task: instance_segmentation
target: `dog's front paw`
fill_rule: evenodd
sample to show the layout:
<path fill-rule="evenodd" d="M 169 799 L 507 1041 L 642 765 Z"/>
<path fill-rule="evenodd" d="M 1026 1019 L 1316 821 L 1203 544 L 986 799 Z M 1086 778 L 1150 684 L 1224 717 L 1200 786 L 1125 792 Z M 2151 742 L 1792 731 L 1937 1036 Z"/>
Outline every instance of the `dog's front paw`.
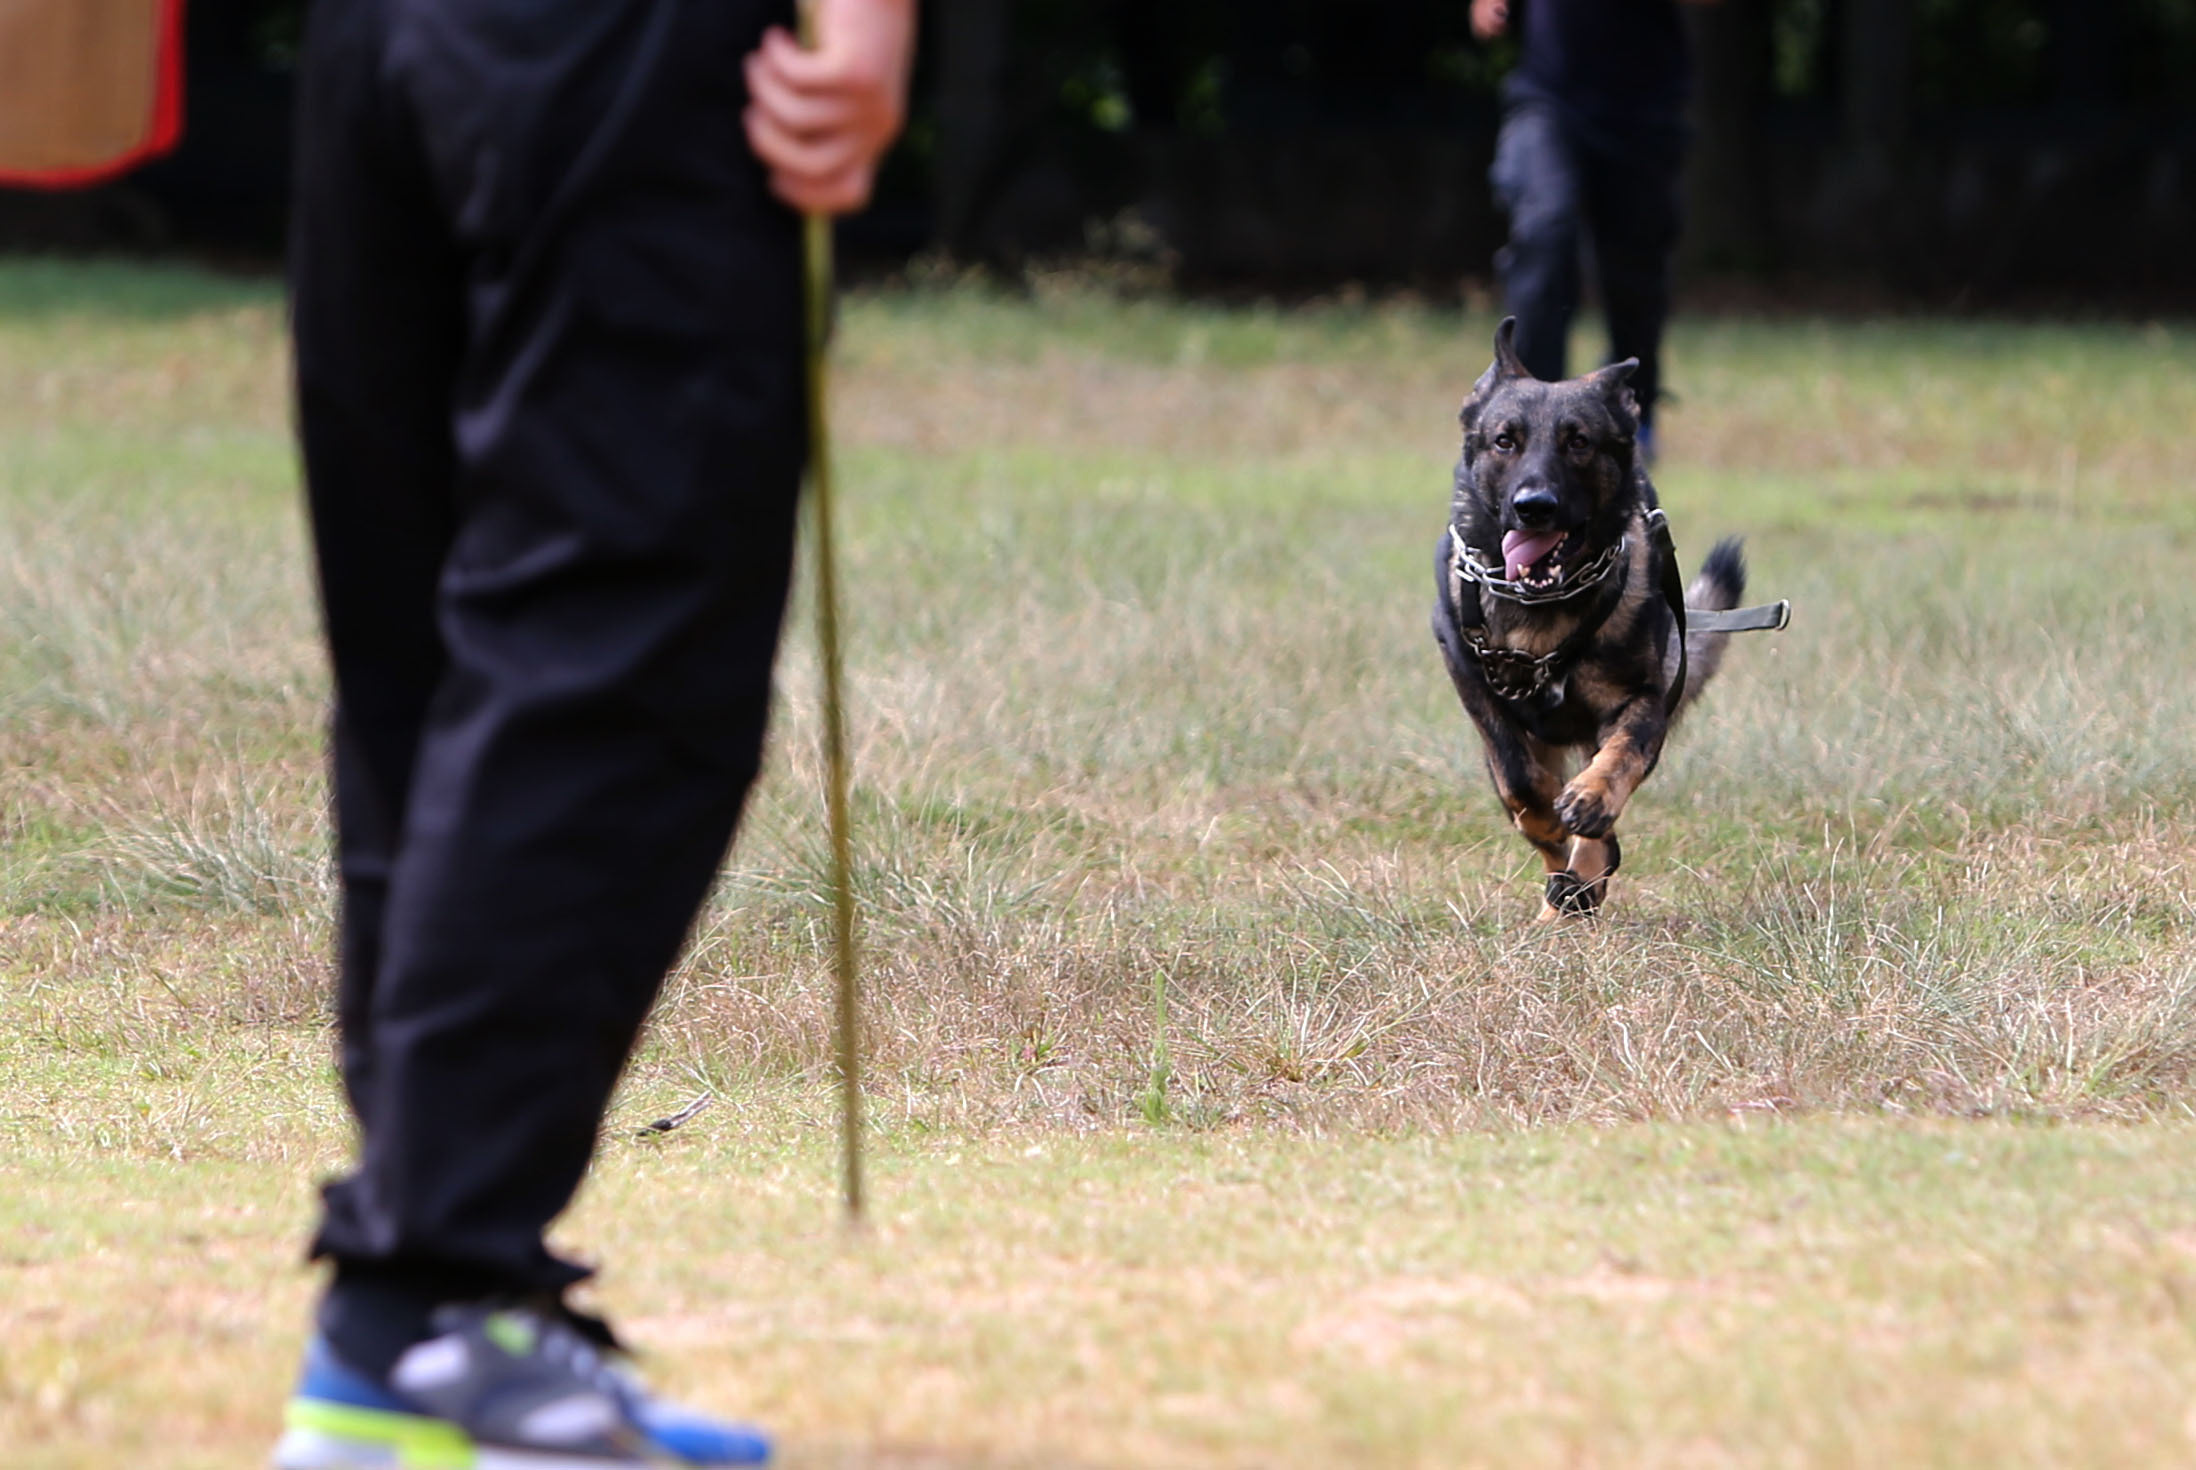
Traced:
<path fill-rule="evenodd" d="M 1582 774 L 1565 787 L 1554 804 L 1555 814 L 1566 830 L 1575 835 L 1590 838 L 1603 838 L 1611 832 L 1620 813 L 1603 783 Z"/>

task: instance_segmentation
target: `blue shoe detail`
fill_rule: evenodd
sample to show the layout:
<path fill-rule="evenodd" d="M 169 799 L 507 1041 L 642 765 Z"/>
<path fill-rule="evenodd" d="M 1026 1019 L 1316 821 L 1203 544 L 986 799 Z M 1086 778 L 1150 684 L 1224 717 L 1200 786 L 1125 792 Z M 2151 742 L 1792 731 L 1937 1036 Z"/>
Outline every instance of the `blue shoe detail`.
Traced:
<path fill-rule="evenodd" d="M 482 1432 L 465 1409 L 448 1419 L 434 1408 L 344 1363 L 318 1334 L 307 1345 L 297 1384 L 285 1416 L 288 1431 L 275 1456 L 277 1470 L 345 1470 L 354 1466 L 386 1466 L 393 1470 L 451 1470 L 473 1464 L 473 1435 Z M 627 1455 L 653 1463 L 660 1457 L 678 1465 L 695 1467 L 760 1465 L 771 1459 L 771 1440 L 755 1428 L 723 1422 L 650 1398 L 631 1375 L 602 1363 L 597 1381 L 621 1406 L 628 1427 Z"/>
<path fill-rule="evenodd" d="M 419 1408 L 375 1380 L 341 1362 L 324 1339 L 316 1334 L 308 1344 L 295 1392 L 296 1398 L 395 1413 L 420 1413 Z"/>
<path fill-rule="evenodd" d="M 755 1428 L 712 1421 L 677 1407 L 651 1402 L 636 1405 L 635 1419 L 655 1446 L 689 1464 L 700 1466 L 752 1465 L 765 1463 L 771 1458 L 771 1440 Z"/>

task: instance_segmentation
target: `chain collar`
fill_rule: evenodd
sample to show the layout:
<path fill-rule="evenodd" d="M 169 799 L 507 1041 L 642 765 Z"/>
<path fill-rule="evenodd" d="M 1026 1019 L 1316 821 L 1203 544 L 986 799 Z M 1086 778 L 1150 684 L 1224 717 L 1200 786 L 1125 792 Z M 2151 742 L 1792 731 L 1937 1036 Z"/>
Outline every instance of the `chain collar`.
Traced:
<path fill-rule="evenodd" d="M 1524 607 L 1566 601 L 1602 587 L 1624 567 L 1630 536 L 1623 536 L 1604 553 L 1552 588 L 1533 591 L 1518 588 L 1497 570 L 1479 564 L 1458 530 L 1451 525 L 1451 598 L 1458 615 L 1463 642 L 1482 668 L 1490 689 L 1499 698 L 1512 701 L 1537 700 L 1555 690 L 1554 704 L 1562 701 L 1564 678 L 1608 612 L 1605 604 L 1599 616 L 1591 615 L 1555 648 L 1539 656 L 1490 642 L 1483 626 L 1466 625 L 1461 617 L 1467 583 Z M 1646 523 L 1650 533 L 1661 533 L 1666 524 L 1664 513 L 1658 507 L 1647 512 Z"/>
<path fill-rule="evenodd" d="M 1570 663 L 1576 658 L 1573 650 L 1565 645 L 1537 656 L 1524 651 L 1490 643 L 1483 628 L 1464 630 L 1465 643 L 1481 666 L 1489 687 L 1496 696 L 1505 700 L 1522 701 L 1538 698 L 1553 686 L 1558 686 Z"/>
<path fill-rule="evenodd" d="M 1622 536 L 1600 555 L 1548 589 L 1525 589 L 1507 579 L 1503 569 L 1484 566 L 1475 557 L 1458 528 L 1451 526 L 1452 592 L 1461 601 L 1465 582 L 1473 583 L 1495 597 L 1526 607 L 1572 600 L 1598 587 L 1619 568 L 1628 550 L 1629 535 Z"/>

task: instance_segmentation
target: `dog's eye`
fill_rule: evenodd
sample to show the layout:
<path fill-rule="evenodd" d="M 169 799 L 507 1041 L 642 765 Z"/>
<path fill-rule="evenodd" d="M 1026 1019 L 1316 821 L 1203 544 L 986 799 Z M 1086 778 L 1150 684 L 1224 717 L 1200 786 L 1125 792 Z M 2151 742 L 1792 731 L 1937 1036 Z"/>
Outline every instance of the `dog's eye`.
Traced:
<path fill-rule="evenodd" d="M 1592 443 L 1585 435 L 1574 435 L 1569 438 L 1566 448 L 1570 456 L 1575 459 L 1584 460 L 1590 457 L 1592 452 Z"/>
<path fill-rule="evenodd" d="M 1497 452 L 1506 453 L 1513 452 L 1516 447 L 1516 441 L 1513 435 L 1505 430 L 1497 433 L 1491 441 L 1492 446 Z"/>

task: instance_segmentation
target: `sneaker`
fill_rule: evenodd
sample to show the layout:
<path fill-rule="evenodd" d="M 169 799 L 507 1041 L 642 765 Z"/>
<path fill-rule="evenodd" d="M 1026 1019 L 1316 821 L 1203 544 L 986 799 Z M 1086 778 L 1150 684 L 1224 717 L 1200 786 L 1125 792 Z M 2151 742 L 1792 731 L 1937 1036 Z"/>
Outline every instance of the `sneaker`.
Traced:
<path fill-rule="evenodd" d="M 342 1362 L 324 1339 L 316 1336 L 307 1349 L 298 1385 L 285 1411 L 285 1432 L 274 1454 L 275 1470 L 599 1470 L 620 1466 L 715 1466 L 760 1464 L 769 1458 L 769 1441 L 755 1430 L 724 1424 L 655 1401 L 567 1321 L 531 1309 L 446 1305 L 433 1316 L 436 1335 L 407 1349 L 384 1384 Z"/>

